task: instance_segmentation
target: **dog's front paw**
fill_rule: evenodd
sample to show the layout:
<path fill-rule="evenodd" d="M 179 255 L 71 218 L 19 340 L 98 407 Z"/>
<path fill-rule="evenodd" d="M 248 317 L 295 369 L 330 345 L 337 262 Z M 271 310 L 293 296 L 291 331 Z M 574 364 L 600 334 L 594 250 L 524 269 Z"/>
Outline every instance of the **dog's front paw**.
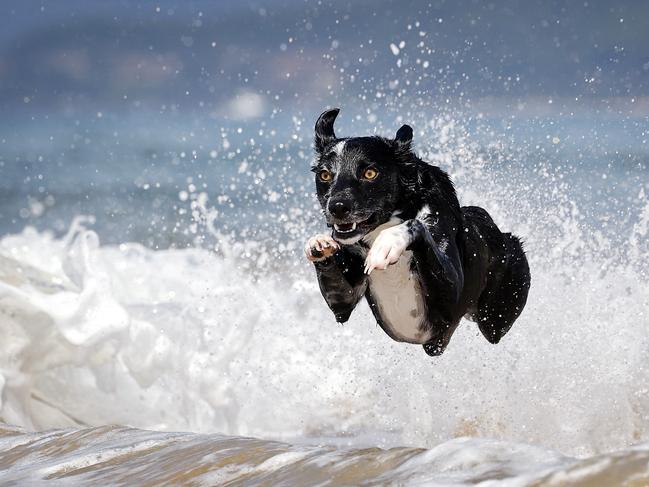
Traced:
<path fill-rule="evenodd" d="M 406 228 L 399 225 L 381 231 L 368 252 L 365 262 L 365 273 L 369 275 L 374 269 L 385 269 L 390 265 L 396 263 L 406 249 L 410 242 L 408 232 Z"/>
<path fill-rule="evenodd" d="M 306 244 L 304 249 L 307 259 L 312 262 L 322 261 L 335 253 L 340 247 L 338 243 L 330 236 L 322 234 L 319 234 L 309 239 Z"/>

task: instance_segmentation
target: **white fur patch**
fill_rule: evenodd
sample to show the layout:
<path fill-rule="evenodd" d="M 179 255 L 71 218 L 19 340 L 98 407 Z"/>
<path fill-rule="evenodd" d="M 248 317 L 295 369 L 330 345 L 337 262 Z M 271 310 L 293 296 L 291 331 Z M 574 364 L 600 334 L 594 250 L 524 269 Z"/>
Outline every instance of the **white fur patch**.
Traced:
<path fill-rule="evenodd" d="M 424 303 L 419 284 L 416 278 L 410 273 L 410 262 L 412 255 L 412 251 L 405 251 L 396 263 L 384 270 L 376 269 L 369 275 L 369 289 L 377 304 L 384 324 L 389 330 L 389 334 L 399 341 L 422 344 L 430 340 L 430 332 L 421 330 L 420 326 L 424 317 Z"/>
<path fill-rule="evenodd" d="M 406 224 L 401 224 L 383 229 L 374 240 L 368 253 L 366 260 L 366 270 L 368 274 L 374 269 L 386 269 L 390 264 L 394 264 L 404 252 L 410 243 L 410 235 Z"/>
<path fill-rule="evenodd" d="M 335 240 L 341 244 L 349 246 L 354 244 L 361 240 L 362 236 L 360 234 L 349 238 L 341 238 L 339 237 Z"/>
<path fill-rule="evenodd" d="M 367 234 L 363 237 L 363 241 L 371 246 L 375 240 L 378 235 L 385 229 L 396 226 L 404 221 L 397 216 L 396 217 L 396 213 L 393 213 L 389 221 L 379 226 L 372 231 Z"/>
<path fill-rule="evenodd" d="M 396 225 L 391 221 L 381 226 L 377 236 L 372 236 L 372 245 L 366 258 L 366 268 L 369 273 L 369 285 L 370 291 L 377 304 L 385 326 L 389 328 L 389 333 L 398 340 L 413 343 L 426 343 L 430 338 L 430 333 L 426 331 L 421 331 L 420 326 L 424 317 L 424 305 L 418 281 L 412 274 L 410 270 L 410 262 L 413 252 L 405 250 L 411 241 L 408 229 L 405 224 Z"/>
<path fill-rule="evenodd" d="M 333 151 L 339 156 L 341 155 L 344 149 L 346 141 L 340 141 L 333 147 Z"/>
<path fill-rule="evenodd" d="M 416 219 L 421 221 L 425 221 L 425 219 L 431 214 L 430 209 L 428 205 L 424 205 L 418 212 L 416 216 Z"/>

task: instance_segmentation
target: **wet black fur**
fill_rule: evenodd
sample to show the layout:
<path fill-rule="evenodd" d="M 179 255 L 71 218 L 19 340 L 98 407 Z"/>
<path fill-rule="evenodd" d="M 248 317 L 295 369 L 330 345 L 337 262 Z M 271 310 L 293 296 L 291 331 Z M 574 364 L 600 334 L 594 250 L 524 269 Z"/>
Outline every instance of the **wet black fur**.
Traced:
<path fill-rule="evenodd" d="M 370 218 L 366 226 L 373 228 L 388 221 L 395 210 L 407 226 L 412 242 L 408 248 L 414 253 L 410 264 L 424 294 L 425 320 L 420 326 L 433 332 L 433 338 L 422 346 L 429 355 L 442 354 L 463 315 L 469 317 L 478 323 L 479 329 L 488 341 L 495 344 L 507 333 L 522 311 L 527 299 L 530 282 L 529 268 L 520 240 L 510 233 L 502 233 L 485 210 L 478 207 L 460 207 L 452 182 L 444 171 L 419 159 L 411 149 L 412 129 L 405 124 L 393 139 L 378 137 L 336 138 L 332 127 L 339 110 L 335 109 L 323 113 L 316 124 L 315 147 L 318 158 L 312 169 L 316 172 L 317 193 L 329 226 L 345 221 L 335 218 L 328 210 L 328 205 L 340 198 L 352 203 L 351 218 Z M 314 263 L 322 294 L 338 322 L 346 322 L 361 297 L 366 298 L 378 323 L 389 333 L 388 327 L 384 326 L 375 298 L 371 294 L 363 268 L 367 245 L 362 241 L 343 246 L 331 258 Z M 318 178 L 318 172 L 329 168 L 337 155 L 331 151 L 340 140 L 346 140 L 346 150 L 356 154 L 348 169 L 362 171 L 370 165 L 381 173 L 375 184 L 350 175 L 327 184 Z M 417 214 L 426 204 L 431 209 L 428 217 L 416 219 Z"/>

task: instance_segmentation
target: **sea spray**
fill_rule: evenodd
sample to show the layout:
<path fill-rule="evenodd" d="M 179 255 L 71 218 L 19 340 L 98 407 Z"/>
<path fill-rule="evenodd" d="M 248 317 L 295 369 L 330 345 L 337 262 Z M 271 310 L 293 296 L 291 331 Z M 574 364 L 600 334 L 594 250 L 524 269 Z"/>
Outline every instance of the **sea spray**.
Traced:
<path fill-rule="evenodd" d="M 186 430 L 279 439 L 326 441 L 354 445 L 397 445 L 430 446 L 456 435 L 483 436 L 534 443 L 576 454 L 606 451 L 646 438 L 649 397 L 645 386 L 647 378 L 646 297 L 649 287 L 643 272 L 643 259 L 612 265 L 605 252 L 586 252 L 570 257 L 569 244 L 574 227 L 568 224 L 546 254 L 533 253 L 534 280 L 528 308 L 506 339 L 496 347 L 486 343 L 472 323 L 464 322 L 443 357 L 429 359 L 418 346 L 392 342 L 378 328 L 364 306 L 344 328 L 336 324 L 319 296 L 310 268 L 305 263 L 294 273 L 273 272 L 253 278 L 240 268 L 241 255 L 224 256 L 201 248 L 150 250 L 136 243 L 102 247 L 95 233 L 78 224 L 68 236 L 61 239 L 31 229 L 0 239 L 2 326 L 2 420 L 35 429 L 69 425 L 95 425 L 116 423 L 161 430 Z M 527 238 L 529 247 L 538 247 L 539 237 L 533 232 Z M 559 258 L 551 249 L 564 246 Z M 578 265 L 567 268 L 572 258 Z"/>
<path fill-rule="evenodd" d="M 358 446 L 433 446 L 456 436 L 479 436 L 537 444 L 569 454 L 587 454 L 618 449 L 648 438 L 649 393 L 646 387 L 648 355 L 646 297 L 649 293 L 646 199 L 637 187 L 627 201 L 615 193 L 632 179 L 614 172 L 596 190 L 617 195 L 605 209 L 591 207 L 574 186 L 589 178 L 574 175 L 541 147 L 539 153 L 506 137 L 495 137 L 488 128 L 470 130 L 447 114 L 428 118 L 423 113 L 412 117 L 417 151 L 452 174 L 461 203 L 485 206 L 500 226 L 523 236 L 534 277 L 527 307 L 509 334 L 496 347 L 487 343 L 472 322 L 462 322 L 443 357 L 429 358 L 419 346 L 392 342 L 378 327 L 363 303 L 344 327 L 336 324 L 318 291 L 313 270 L 299 251 L 307 237 L 323 228 L 310 183 L 295 175 L 309 172 L 308 151 L 300 152 L 278 171 L 267 170 L 262 180 L 253 159 L 234 187 L 283 191 L 252 218 L 240 191 L 224 185 L 218 192 L 197 186 L 191 178 L 178 203 L 190 219 L 184 231 L 195 240 L 193 247 L 156 249 L 110 237 L 115 244 L 103 245 L 91 219 L 76 219 L 65 236 L 28 228 L 0 239 L 0 354 L 1 420 L 36 430 L 50 427 L 119 424 L 159 430 L 183 430 L 307 442 L 313 441 Z M 389 119 L 374 129 L 386 132 Z"/>

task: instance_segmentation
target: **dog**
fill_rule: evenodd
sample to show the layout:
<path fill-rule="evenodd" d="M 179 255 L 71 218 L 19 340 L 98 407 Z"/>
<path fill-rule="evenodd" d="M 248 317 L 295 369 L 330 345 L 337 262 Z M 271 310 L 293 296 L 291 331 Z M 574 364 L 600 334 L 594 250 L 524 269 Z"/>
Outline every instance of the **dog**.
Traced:
<path fill-rule="evenodd" d="M 315 125 L 315 161 L 313 165 L 317 196 L 331 234 L 316 235 L 307 241 L 304 254 L 314 265 L 321 293 L 339 323 L 346 322 L 359 301 L 365 297 L 379 326 L 394 340 L 422 345 L 427 355 L 436 356 L 443 353 L 462 317 L 475 321 L 487 341 L 496 344 L 507 333 L 525 306 L 531 281 L 527 259 L 519 238 L 509 233 L 502 233 L 485 210 L 476 206 L 460 207 L 453 184 L 446 172 L 418 158 L 412 149 L 413 129 L 404 124 L 392 139 L 376 136 L 337 138 L 333 126 L 340 109 L 331 109 L 321 114 Z"/>

